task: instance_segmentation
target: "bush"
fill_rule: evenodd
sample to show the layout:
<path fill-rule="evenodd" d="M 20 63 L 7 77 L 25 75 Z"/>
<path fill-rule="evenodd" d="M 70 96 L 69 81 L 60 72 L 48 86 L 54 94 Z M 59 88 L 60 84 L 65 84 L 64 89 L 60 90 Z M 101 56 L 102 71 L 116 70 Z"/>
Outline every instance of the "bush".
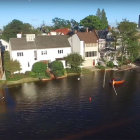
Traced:
<path fill-rule="evenodd" d="M 34 63 L 34 64 L 32 68 L 32 71 L 36 73 L 42 73 L 46 72 L 47 66 L 48 65 L 42 62 L 38 62 Z"/>
<path fill-rule="evenodd" d="M 67 73 L 76 73 L 80 74 L 81 72 L 81 68 L 79 67 L 75 67 L 71 68 L 66 68 Z"/>
<path fill-rule="evenodd" d="M 103 70 L 105 69 L 105 67 L 101 65 L 97 65 L 99 66 L 96 66 L 96 68 Z"/>
<path fill-rule="evenodd" d="M 113 68 L 114 66 L 113 62 L 112 61 L 108 61 L 110 62 L 107 62 L 106 66 L 107 64 L 107 67 Z"/>
<path fill-rule="evenodd" d="M 64 67 L 62 62 L 60 61 L 53 61 L 53 62 L 49 64 L 49 66 L 53 74 L 57 77 L 63 76 L 64 74 Z"/>
<path fill-rule="evenodd" d="M 15 73 L 17 74 L 13 74 L 8 77 L 7 80 L 15 81 L 18 80 L 25 78 L 27 78 L 27 77 L 25 74 L 21 73 Z"/>

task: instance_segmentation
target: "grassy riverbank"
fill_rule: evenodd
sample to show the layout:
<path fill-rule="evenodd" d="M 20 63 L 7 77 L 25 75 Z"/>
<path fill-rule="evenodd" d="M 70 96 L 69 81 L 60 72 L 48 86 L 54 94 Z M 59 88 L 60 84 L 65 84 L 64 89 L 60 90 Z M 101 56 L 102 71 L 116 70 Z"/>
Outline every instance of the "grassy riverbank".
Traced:
<path fill-rule="evenodd" d="M 20 84 L 30 82 L 39 81 L 39 79 L 37 78 L 25 78 L 15 81 L 10 81 L 4 80 L 6 81 L 0 81 L 0 87 L 8 86 Z"/>
<path fill-rule="evenodd" d="M 24 78 L 16 81 L 6 81 L 8 80 L 2 81 L 1 79 L 0 84 L 0 88 L 4 87 L 5 86 L 9 86 L 21 84 L 31 82 L 38 81 L 41 79 L 37 78 L 33 78 L 29 77 L 28 78 Z M 94 71 L 99 71 L 104 69 L 100 69 L 96 67 L 88 67 L 86 68 L 82 68 L 81 74 L 84 75 L 88 74 Z M 117 69 L 114 70 L 122 71 L 136 68 L 137 66 L 133 64 L 131 65 L 126 65 L 121 67 Z M 77 73 L 69 73 L 64 76 L 56 78 L 59 79 L 64 78 L 70 76 L 81 75 Z M 104 68 L 107 70 L 113 70 L 113 68 Z"/>

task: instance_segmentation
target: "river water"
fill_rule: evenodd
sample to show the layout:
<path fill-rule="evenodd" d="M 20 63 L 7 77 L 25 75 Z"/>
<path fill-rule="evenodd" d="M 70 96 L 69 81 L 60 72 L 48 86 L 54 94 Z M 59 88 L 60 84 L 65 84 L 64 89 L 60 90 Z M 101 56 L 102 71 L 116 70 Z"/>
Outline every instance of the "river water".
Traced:
<path fill-rule="evenodd" d="M 24 83 L 24 84 L 11 87 L 6 87 L 0 90 L 0 139 L 25 140 L 39 139 L 40 140 L 75 140 L 110 139 L 140 139 L 140 73 L 135 71 L 115 72 L 107 72 L 106 77 L 105 88 L 103 88 L 103 83 L 104 71 L 94 72 L 90 74 L 80 76 L 80 80 L 78 80 L 78 76 L 74 76 L 63 79 L 60 79 L 46 82 L 42 82 Z M 119 86 L 115 88 L 118 94 L 117 97 L 113 89 L 109 84 L 109 80 L 113 77 L 117 77 L 127 80 L 124 84 Z"/>

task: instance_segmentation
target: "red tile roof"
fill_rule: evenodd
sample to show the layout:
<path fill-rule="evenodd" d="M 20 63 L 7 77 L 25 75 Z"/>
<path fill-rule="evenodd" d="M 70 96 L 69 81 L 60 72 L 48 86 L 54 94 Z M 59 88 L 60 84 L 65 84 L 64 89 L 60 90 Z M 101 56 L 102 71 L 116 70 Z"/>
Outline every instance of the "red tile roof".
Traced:
<path fill-rule="evenodd" d="M 61 34 L 68 35 L 68 34 L 70 31 L 70 29 L 68 28 L 62 28 L 58 29 L 54 30 L 56 31 L 53 31 Z"/>
<path fill-rule="evenodd" d="M 78 32 L 77 34 L 80 40 L 85 42 L 86 43 L 97 43 L 98 41 L 98 37 L 95 31 L 91 32 Z"/>

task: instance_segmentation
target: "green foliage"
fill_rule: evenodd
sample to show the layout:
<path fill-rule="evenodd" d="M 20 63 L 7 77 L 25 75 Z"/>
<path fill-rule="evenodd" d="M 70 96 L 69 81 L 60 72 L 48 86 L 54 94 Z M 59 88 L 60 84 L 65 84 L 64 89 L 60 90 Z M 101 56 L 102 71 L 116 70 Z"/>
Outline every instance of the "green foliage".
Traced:
<path fill-rule="evenodd" d="M 31 33 L 36 33 L 36 31 L 31 25 L 27 23 L 23 23 L 22 21 L 14 19 L 15 20 L 11 20 L 13 21 L 8 24 L 9 25 L 4 26 L 3 35 L 2 33 L 2 38 L 8 41 L 9 41 L 10 38 L 15 38 L 18 33 L 22 33 L 24 34 Z"/>
<path fill-rule="evenodd" d="M 12 74 L 12 75 L 8 72 L 6 70 L 6 76 L 7 80 L 12 81 L 20 80 L 21 79 L 29 77 L 30 76 L 24 75 L 26 74 L 20 73 Z"/>
<path fill-rule="evenodd" d="M 114 67 L 114 65 L 112 61 L 108 61 L 110 62 L 107 62 L 106 66 L 112 68 Z"/>
<path fill-rule="evenodd" d="M 79 67 L 74 67 L 70 68 L 66 68 L 67 73 L 76 73 L 80 74 L 81 72 L 81 68 Z"/>
<path fill-rule="evenodd" d="M 101 19 L 102 29 L 106 29 L 108 26 L 108 21 L 106 15 L 106 13 L 104 9 L 100 10 L 98 7 L 97 11 L 96 16 L 99 17 L 100 21 Z"/>
<path fill-rule="evenodd" d="M 32 71 L 38 74 L 43 73 L 45 73 L 47 68 L 47 65 L 45 63 L 41 62 L 38 62 L 34 63 L 34 64 L 32 68 Z"/>
<path fill-rule="evenodd" d="M 120 32 L 121 39 L 122 45 L 122 58 L 127 55 L 128 57 L 129 55 L 129 60 L 133 61 L 132 62 L 136 60 L 139 56 L 139 53 L 140 47 L 138 43 L 137 28 L 137 24 L 133 22 L 129 22 L 129 21 L 125 19 L 126 20 L 124 20 L 118 24 L 118 28 Z M 124 61 L 123 58 L 122 61 Z"/>
<path fill-rule="evenodd" d="M 101 65 L 97 65 L 99 66 L 96 66 L 96 68 L 103 70 L 105 69 L 105 67 Z"/>
<path fill-rule="evenodd" d="M 71 24 L 69 20 L 67 20 L 56 17 L 57 18 L 52 19 L 52 23 L 54 24 L 54 28 L 56 29 L 63 28 L 70 28 L 71 26 Z"/>
<path fill-rule="evenodd" d="M 86 17 L 80 21 L 80 25 L 84 26 L 86 28 L 87 26 L 90 30 L 94 30 L 94 29 L 98 30 L 102 29 L 102 25 L 101 21 L 99 17 L 92 15 L 90 15 Z"/>
<path fill-rule="evenodd" d="M 16 60 L 10 60 L 10 56 L 9 52 L 6 52 L 5 50 L 4 57 L 4 70 L 10 73 L 11 74 L 12 74 L 17 71 L 20 71 L 21 69 L 20 63 Z"/>
<path fill-rule="evenodd" d="M 68 55 L 65 59 L 67 63 L 68 64 L 72 67 L 70 68 L 74 67 L 78 67 L 81 66 L 84 60 L 83 60 L 81 55 L 77 53 L 72 53 Z"/>
<path fill-rule="evenodd" d="M 53 61 L 49 66 L 51 70 L 56 77 L 59 77 L 64 75 L 64 67 L 62 62 L 60 61 Z"/>

